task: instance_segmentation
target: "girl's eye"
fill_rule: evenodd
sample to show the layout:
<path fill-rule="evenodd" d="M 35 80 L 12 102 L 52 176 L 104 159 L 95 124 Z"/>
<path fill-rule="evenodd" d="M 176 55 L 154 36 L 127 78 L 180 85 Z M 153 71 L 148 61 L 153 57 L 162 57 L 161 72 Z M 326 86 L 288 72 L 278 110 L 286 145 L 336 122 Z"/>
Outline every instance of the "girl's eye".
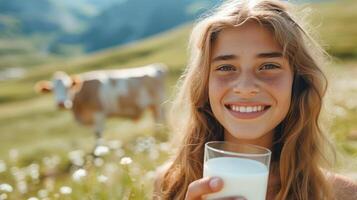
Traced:
<path fill-rule="evenodd" d="M 280 68 L 278 65 L 272 64 L 266 64 L 262 65 L 259 69 L 260 70 L 268 70 Z"/>
<path fill-rule="evenodd" d="M 220 66 L 215 70 L 220 71 L 235 71 L 236 70 L 234 66 L 230 65 L 222 65 Z"/>

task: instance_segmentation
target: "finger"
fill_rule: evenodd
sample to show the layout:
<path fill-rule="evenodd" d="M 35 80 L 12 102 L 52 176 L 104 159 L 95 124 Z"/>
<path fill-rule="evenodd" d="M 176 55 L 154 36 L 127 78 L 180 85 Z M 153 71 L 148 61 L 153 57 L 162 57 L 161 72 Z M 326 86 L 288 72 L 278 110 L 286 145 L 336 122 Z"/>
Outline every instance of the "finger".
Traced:
<path fill-rule="evenodd" d="M 223 186 L 223 182 L 220 178 L 216 177 L 207 177 L 195 181 L 190 184 L 188 188 L 188 190 L 186 194 L 186 200 L 190 200 L 201 199 L 202 196 L 206 194 L 213 193 L 219 191 Z"/>

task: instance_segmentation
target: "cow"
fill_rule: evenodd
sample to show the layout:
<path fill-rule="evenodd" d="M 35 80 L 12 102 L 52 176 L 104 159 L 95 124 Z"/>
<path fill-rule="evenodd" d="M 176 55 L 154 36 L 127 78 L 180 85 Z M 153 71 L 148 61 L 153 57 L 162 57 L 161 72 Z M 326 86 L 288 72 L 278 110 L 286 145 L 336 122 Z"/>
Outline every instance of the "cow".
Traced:
<path fill-rule="evenodd" d="M 108 117 L 122 117 L 135 120 L 138 120 L 143 112 L 148 109 L 152 111 L 154 119 L 156 123 L 164 123 L 164 111 L 162 106 L 165 96 L 165 77 L 167 73 L 167 66 L 157 63 L 141 67 L 124 69 L 110 70 L 92 71 L 72 76 L 67 75 L 66 73 L 61 71 L 55 72 L 52 81 L 40 81 L 35 86 L 36 91 L 42 93 L 53 92 L 54 94 L 57 107 L 61 109 L 71 109 L 75 118 L 80 124 L 94 126 L 96 138 L 96 147 L 100 143 L 104 129 L 105 119 Z"/>

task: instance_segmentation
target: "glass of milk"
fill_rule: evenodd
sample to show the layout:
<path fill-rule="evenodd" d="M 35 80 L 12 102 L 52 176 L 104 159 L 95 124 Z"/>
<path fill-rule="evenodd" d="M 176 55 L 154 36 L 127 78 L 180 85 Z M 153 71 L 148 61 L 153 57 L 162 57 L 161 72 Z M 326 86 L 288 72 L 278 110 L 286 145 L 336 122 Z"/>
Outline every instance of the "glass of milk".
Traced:
<path fill-rule="evenodd" d="M 223 189 L 218 192 L 204 196 L 205 198 L 210 200 L 231 197 L 237 197 L 239 196 L 244 197 L 249 200 L 265 200 L 266 196 L 270 162 L 271 156 L 271 151 L 266 148 L 254 145 L 246 144 L 239 144 L 222 141 L 212 141 L 205 144 L 203 177 L 219 177 L 223 179 L 224 184 Z"/>

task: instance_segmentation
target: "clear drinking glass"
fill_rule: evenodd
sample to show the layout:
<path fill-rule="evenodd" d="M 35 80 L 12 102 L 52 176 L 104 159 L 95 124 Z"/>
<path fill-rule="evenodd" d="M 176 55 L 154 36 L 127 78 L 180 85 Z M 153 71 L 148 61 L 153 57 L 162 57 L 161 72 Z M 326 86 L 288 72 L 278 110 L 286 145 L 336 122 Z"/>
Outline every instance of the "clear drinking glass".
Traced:
<path fill-rule="evenodd" d="M 231 197 L 244 197 L 249 200 L 265 200 L 266 196 L 270 162 L 271 158 L 271 152 L 269 149 L 259 146 L 241 143 L 239 144 L 222 141 L 212 141 L 205 144 L 203 177 L 213 177 L 213 176 L 222 178 L 224 183 L 223 189 L 216 193 L 204 196 L 207 199 L 217 199 Z"/>

